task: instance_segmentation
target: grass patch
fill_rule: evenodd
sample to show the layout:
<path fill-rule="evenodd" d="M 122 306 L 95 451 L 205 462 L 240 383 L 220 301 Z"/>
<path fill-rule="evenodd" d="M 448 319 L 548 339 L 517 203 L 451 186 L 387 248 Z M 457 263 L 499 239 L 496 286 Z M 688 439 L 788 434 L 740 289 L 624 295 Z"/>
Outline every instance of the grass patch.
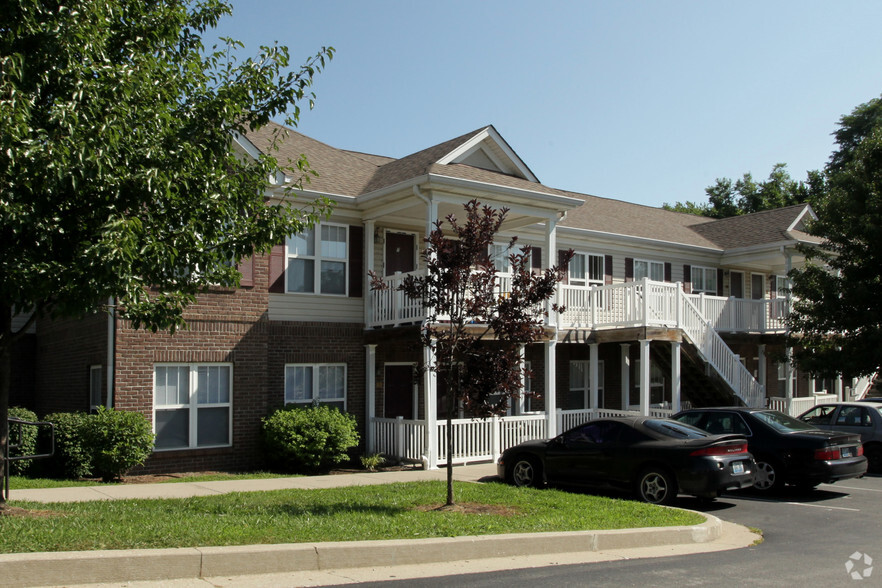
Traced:
<path fill-rule="evenodd" d="M 417 482 L 316 490 L 285 490 L 163 500 L 138 500 L 40 504 L 13 500 L 9 506 L 43 512 L 40 517 L 5 516 L 0 523 L 0 553 L 83 550 L 153 548 L 417 538 L 529 532 L 596 530 L 659 526 L 690 525 L 705 521 L 699 514 L 654 506 L 632 501 L 549 490 L 520 489 L 501 484 L 457 484 L 457 502 L 504 507 L 483 515 L 431 509 L 442 504 L 446 486 L 444 482 Z"/>
<path fill-rule="evenodd" d="M 233 480 L 261 479 L 285 477 L 298 477 L 298 475 L 266 472 L 232 473 L 223 472 L 214 472 L 207 474 L 200 473 L 188 474 L 172 474 L 165 476 L 154 476 L 150 483 L 166 483 L 199 482 Z M 10 476 L 10 490 L 17 490 L 70 487 L 100 486 L 110 484 L 126 483 L 120 481 L 104 483 L 97 479 L 72 480 L 68 479 L 36 478 L 21 476 Z"/>

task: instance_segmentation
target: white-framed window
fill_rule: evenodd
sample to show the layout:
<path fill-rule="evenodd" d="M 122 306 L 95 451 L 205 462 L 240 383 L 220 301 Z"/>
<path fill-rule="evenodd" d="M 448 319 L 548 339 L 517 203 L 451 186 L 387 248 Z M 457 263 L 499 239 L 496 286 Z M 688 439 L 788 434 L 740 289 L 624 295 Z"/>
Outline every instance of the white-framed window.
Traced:
<path fill-rule="evenodd" d="M 604 285 L 604 256 L 595 254 L 585 253 L 575 253 L 570 261 L 568 268 L 568 283 L 572 286 L 583 286 L 588 287 Z"/>
<path fill-rule="evenodd" d="M 320 223 L 312 228 L 289 237 L 287 241 L 287 292 L 341 295 L 347 295 L 348 231 L 348 226 L 328 223 Z"/>
<path fill-rule="evenodd" d="M 784 362 L 777 362 L 777 386 L 778 396 L 782 397 L 786 396 L 787 384 L 787 364 Z"/>
<path fill-rule="evenodd" d="M 665 379 L 663 370 L 655 363 L 650 361 L 650 404 L 655 405 L 663 405 L 671 400 L 665 397 Z M 639 359 L 635 361 L 635 384 L 639 392 L 641 385 L 640 378 L 641 362 Z"/>
<path fill-rule="evenodd" d="M 715 268 L 696 266 L 692 266 L 691 271 L 692 293 L 704 293 L 716 295 L 717 291 L 717 271 Z"/>
<path fill-rule="evenodd" d="M 532 383 L 532 375 L 524 376 L 524 412 L 529 413 L 533 412 L 532 402 L 533 398 Z M 524 361 L 524 367 L 527 372 L 531 372 L 531 361 Z"/>
<path fill-rule="evenodd" d="M 664 281 L 664 263 L 650 260 L 642 260 L 634 259 L 634 279 L 635 281 L 647 278 L 653 281 Z"/>
<path fill-rule="evenodd" d="M 154 414 L 155 450 L 187 449 L 210 447 L 222 447 L 231 445 L 232 413 L 232 365 L 220 363 L 204 364 L 155 364 L 154 369 Z"/>
<path fill-rule="evenodd" d="M 285 366 L 285 404 L 321 404 L 335 407 L 342 411 L 346 410 L 346 393 L 347 365 L 342 364 L 290 364 Z"/>
<path fill-rule="evenodd" d="M 590 368 L 591 364 L 590 360 L 571 360 L 569 363 L 569 382 L 570 398 L 577 404 L 582 405 L 573 408 L 590 408 L 590 397 L 591 375 Z M 604 407 L 604 361 L 598 361 L 598 407 Z"/>
<path fill-rule="evenodd" d="M 90 409 L 95 410 L 102 405 L 102 376 L 103 370 L 101 365 L 91 365 L 89 371 L 89 387 Z"/>
<path fill-rule="evenodd" d="M 489 258 L 495 268 L 497 273 L 510 274 L 512 270 L 509 256 L 513 253 L 521 253 L 527 245 L 515 245 L 514 250 L 509 247 L 509 243 L 502 244 L 498 243 L 493 243 L 489 245 Z M 531 266 L 531 255 L 527 255 L 526 267 L 528 270 Z"/>

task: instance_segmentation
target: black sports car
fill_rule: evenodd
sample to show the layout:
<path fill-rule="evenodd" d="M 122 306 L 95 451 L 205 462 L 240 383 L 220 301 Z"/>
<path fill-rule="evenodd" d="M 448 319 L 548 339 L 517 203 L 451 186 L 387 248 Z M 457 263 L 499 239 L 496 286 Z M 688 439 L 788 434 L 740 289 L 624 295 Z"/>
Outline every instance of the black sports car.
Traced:
<path fill-rule="evenodd" d="M 668 419 L 645 417 L 619 417 L 591 421 L 569 430 L 550 440 L 526 442 L 505 450 L 497 464 L 498 475 L 509 483 L 519 486 L 567 485 L 632 489 L 642 501 L 658 504 L 670 504 L 681 493 L 714 499 L 722 491 L 750 487 L 754 482 L 756 464 L 747 449 L 746 439 L 739 435 L 712 435 L 703 430 Z"/>
<path fill-rule="evenodd" d="M 792 484 L 807 489 L 825 483 L 862 476 L 867 470 L 867 460 L 864 456 L 859 435 L 821 430 L 811 425 L 774 410 L 733 407 L 729 408 L 702 408 L 685 410 L 673 416 L 675 420 L 704 429 L 712 433 L 734 433 L 747 437 L 749 450 L 755 457 L 757 464 L 757 480 L 755 486 L 758 490 L 770 491 L 782 489 L 785 484 Z"/>

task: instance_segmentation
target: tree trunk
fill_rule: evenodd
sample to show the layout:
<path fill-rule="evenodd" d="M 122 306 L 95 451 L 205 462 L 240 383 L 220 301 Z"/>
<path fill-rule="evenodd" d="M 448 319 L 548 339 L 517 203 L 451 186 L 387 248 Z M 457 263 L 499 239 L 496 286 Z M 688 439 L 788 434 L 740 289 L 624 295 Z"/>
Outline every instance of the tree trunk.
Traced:
<path fill-rule="evenodd" d="M 447 462 L 446 466 L 447 474 L 447 491 L 446 506 L 453 506 L 455 503 L 454 497 L 453 474 L 453 452 L 454 448 L 453 431 L 452 423 L 454 411 L 456 407 L 456 400 L 459 396 L 458 380 L 458 366 L 451 366 L 448 372 L 447 416 L 446 420 L 447 438 Z M 454 378 L 450 375 L 455 373 Z"/>
<path fill-rule="evenodd" d="M 10 306 L 0 305 L 0 483 L 2 487 L 0 491 L 0 509 L 5 508 L 7 498 L 6 477 L 8 464 L 5 460 L 9 441 L 8 414 L 11 379 L 11 359 L 12 337 L 11 327 L 12 311 Z"/>

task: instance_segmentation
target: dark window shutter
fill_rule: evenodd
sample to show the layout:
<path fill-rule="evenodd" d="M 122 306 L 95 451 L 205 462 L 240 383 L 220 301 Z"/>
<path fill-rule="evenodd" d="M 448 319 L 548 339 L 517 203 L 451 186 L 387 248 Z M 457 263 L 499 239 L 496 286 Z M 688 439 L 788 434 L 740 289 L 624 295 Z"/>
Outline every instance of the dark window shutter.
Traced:
<path fill-rule="evenodd" d="M 533 246 L 531 249 L 531 267 L 533 271 L 538 273 L 542 271 L 542 251 L 541 247 Z"/>
<path fill-rule="evenodd" d="M 685 293 L 692 293 L 691 272 L 691 266 L 687 264 L 684 264 L 683 269 L 683 276 L 684 284 L 683 288 Z"/>
<path fill-rule="evenodd" d="M 723 296 L 724 288 L 724 269 L 717 269 L 717 296 Z"/>
<path fill-rule="evenodd" d="M 240 280 L 240 287 L 253 287 L 254 283 L 254 259 L 253 254 L 244 258 L 237 264 L 237 268 L 241 275 Z"/>
<path fill-rule="evenodd" d="M 349 228 L 349 297 L 363 297 L 364 271 L 364 261 L 363 257 L 364 245 L 364 229 L 362 226 L 352 225 Z"/>
<path fill-rule="evenodd" d="M 285 284 L 285 245 L 281 244 L 273 247 L 270 254 L 269 281 L 269 292 L 274 293 L 283 293 L 286 291 Z"/>
<path fill-rule="evenodd" d="M 664 282 L 672 282 L 672 264 L 669 262 L 664 262 Z"/>
<path fill-rule="evenodd" d="M 567 260 L 568 250 L 559 250 L 558 255 L 558 266 L 563 269 L 567 265 Z M 568 284 L 568 272 L 563 272 L 563 278 L 561 281 L 562 284 Z"/>
<path fill-rule="evenodd" d="M 770 285 L 770 298 L 777 298 L 777 280 L 775 275 L 769 275 Z"/>
<path fill-rule="evenodd" d="M 613 255 L 604 255 L 604 284 L 609 285 L 613 283 Z"/>
<path fill-rule="evenodd" d="M 634 277 L 634 262 L 633 258 L 627 257 L 625 259 L 625 281 L 628 282 L 633 281 Z"/>

